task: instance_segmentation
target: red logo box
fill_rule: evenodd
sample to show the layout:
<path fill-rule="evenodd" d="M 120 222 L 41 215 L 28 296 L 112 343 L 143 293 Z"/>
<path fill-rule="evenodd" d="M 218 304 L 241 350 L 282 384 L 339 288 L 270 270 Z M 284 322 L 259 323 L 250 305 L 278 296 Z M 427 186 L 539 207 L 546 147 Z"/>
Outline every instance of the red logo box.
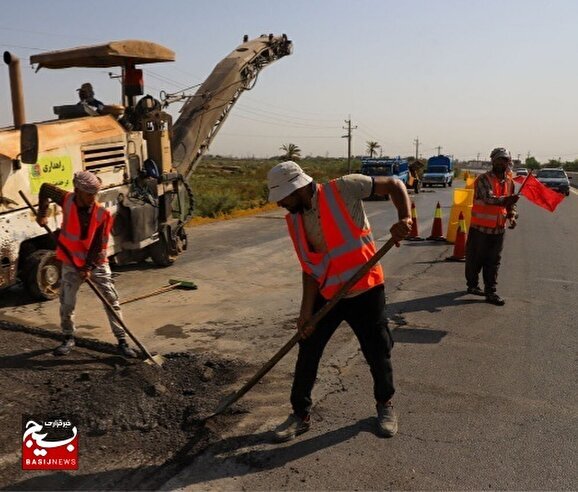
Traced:
<path fill-rule="evenodd" d="M 78 434 L 77 427 L 68 419 L 23 418 L 22 465 L 22 470 L 78 470 Z"/>

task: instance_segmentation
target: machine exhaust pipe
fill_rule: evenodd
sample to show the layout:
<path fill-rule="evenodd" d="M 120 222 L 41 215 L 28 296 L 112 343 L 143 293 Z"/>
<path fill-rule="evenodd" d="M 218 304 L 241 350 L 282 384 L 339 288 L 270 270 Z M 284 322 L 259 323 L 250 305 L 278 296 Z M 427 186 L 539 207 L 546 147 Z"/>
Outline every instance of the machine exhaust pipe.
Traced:
<path fill-rule="evenodd" d="M 20 70 L 20 60 L 15 56 L 6 50 L 3 55 L 4 62 L 9 66 L 9 72 L 11 91 L 12 104 L 14 124 L 15 128 L 18 129 L 25 123 L 25 114 L 23 94 L 21 71 Z"/>

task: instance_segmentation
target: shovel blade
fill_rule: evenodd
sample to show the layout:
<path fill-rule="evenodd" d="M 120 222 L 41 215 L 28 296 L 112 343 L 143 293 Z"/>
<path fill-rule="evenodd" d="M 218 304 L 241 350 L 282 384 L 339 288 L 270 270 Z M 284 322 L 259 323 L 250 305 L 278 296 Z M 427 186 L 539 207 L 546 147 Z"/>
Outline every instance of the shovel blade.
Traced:
<path fill-rule="evenodd" d="M 228 395 L 221 400 L 212 414 L 211 414 L 203 420 L 210 419 L 222 413 L 238 400 L 237 393 L 233 393 Z"/>
<path fill-rule="evenodd" d="M 144 360 L 144 362 L 150 365 L 158 367 L 162 367 L 163 363 L 165 362 L 165 358 L 158 354 Z"/>

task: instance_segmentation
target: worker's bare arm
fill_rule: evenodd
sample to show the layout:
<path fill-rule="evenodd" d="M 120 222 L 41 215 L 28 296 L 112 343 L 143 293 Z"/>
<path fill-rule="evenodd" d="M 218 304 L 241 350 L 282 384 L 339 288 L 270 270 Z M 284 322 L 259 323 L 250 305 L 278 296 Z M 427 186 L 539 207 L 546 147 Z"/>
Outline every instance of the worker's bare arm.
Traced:
<path fill-rule="evenodd" d="M 374 194 L 381 196 L 389 195 L 398 212 L 398 222 L 393 225 L 390 230 L 393 238 L 397 241 L 404 239 L 411 231 L 412 222 L 411 215 L 411 203 L 404 183 L 400 180 L 395 178 L 379 176 L 374 178 Z"/>
<path fill-rule="evenodd" d="M 307 321 L 313 317 L 315 301 L 319 292 L 319 286 L 316 280 L 312 276 L 305 272 L 302 272 L 303 293 L 300 314 L 297 323 L 297 328 L 303 338 L 307 338 L 312 332 L 314 327 L 306 326 Z"/>
<path fill-rule="evenodd" d="M 49 183 L 43 183 L 39 191 L 37 219 L 37 223 L 42 226 L 47 225 L 47 212 L 50 201 L 54 202 L 61 206 L 67 192 Z"/>

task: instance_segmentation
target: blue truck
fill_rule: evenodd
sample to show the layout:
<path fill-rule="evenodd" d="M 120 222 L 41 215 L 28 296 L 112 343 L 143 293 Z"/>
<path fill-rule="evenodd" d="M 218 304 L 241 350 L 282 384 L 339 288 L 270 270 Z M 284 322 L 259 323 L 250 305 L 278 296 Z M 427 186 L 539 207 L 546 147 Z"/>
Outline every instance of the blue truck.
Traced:
<path fill-rule="evenodd" d="M 400 180 L 409 188 L 411 183 L 414 181 L 410 176 L 409 164 L 408 164 L 407 160 L 400 157 L 393 158 L 369 157 L 361 157 L 361 174 L 365 174 L 367 176 L 392 176 Z M 375 195 L 371 195 L 368 200 L 376 200 L 382 198 Z M 385 196 L 385 200 L 389 200 L 389 196 Z"/>
<path fill-rule="evenodd" d="M 361 174 L 372 176 L 390 176 L 400 180 L 409 188 L 413 188 L 416 193 L 419 193 L 419 189 L 420 183 L 416 176 L 411 172 L 410 167 L 407 160 L 400 157 L 394 158 L 361 158 Z M 369 199 L 376 199 L 377 197 L 373 196 Z M 386 201 L 389 198 L 385 197 Z"/>
<path fill-rule="evenodd" d="M 449 156 L 441 155 L 430 157 L 428 160 L 426 169 L 422 177 L 422 183 L 424 187 L 431 187 L 435 185 L 446 187 L 447 186 L 452 186 L 453 180 L 453 161 Z"/>

